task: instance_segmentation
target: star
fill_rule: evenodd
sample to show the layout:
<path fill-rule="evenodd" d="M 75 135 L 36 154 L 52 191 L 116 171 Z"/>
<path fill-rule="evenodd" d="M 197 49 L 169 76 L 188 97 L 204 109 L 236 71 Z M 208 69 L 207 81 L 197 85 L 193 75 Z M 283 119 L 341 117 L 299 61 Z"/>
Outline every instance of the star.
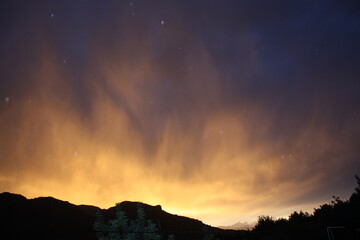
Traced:
<path fill-rule="evenodd" d="M 54 18 L 55 14 L 53 13 L 51 13 L 50 16 L 52 18 Z"/>
<path fill-rule="evenodd" d="M 8 97 L 7 98 L 6 96 L 5 101 L 7 104 L 10 100 L 10 98 Z"/>
<path fill-rule="evenodd" d="M 161 23 L 162 27 L 165 23 L 164 20 L 162 20 Z"/>

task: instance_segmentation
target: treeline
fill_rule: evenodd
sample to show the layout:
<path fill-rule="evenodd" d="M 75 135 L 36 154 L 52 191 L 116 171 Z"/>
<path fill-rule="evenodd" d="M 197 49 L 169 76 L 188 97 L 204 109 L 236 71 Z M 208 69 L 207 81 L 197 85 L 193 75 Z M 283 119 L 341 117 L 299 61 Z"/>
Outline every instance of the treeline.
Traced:
<path fill-rule="evenodd" d="M 261 216 L 253 229 L 245 231 L 224 230 L 203 225 L 201 222 L 195 226 L 193 221 L 176 229 L 172 227 L 179 224 L 173 224 L 166 226 L 169 222 L 177 219 L 177 217 L 169 215 L 162 215 L 163 211 L 158 211 L 158 215 L 146 216 L 144 209 L 146 205 L 138 203 L 136 209 L 136 213 L 129 217 L 119 203 L 116 207 L 116 213 L 110 217 L 103 218 L 102 214 L 98 213 L 97 218 L 94 224 L 94 229 L 99 240 L 120 240 L 124 239 L 131 240 L 193 240 L 254 240 L 301 240 L 305 239 L 310 240 L 360 240 L 360 178 L 355 175 L 357 183 L 355 191 L 348 200 L 342 200 L 338 197 L 333 196 L 333 200 L 329 204 L 324 204 L 314 210 L 312 214 L 302 211 L 293 213 L 287 218 L 275 219 L 269 216 Z"/>
<path fill-rule="evenodd" d="M 261 216 L 253 230 L 249 231 L 248 235 L 248 239 L 268 240 L 297 239 L 314 239 L 319 240 L 324 239 L 335 240 L 339 239 L 360 240 L 360 178 L 356 175 L 357 185 L 355 191 L 351 196 L 349 200 L 342 200 L 338 197 L 333 196 L 333 199 L 330 203 L 322 205 L 318 208 L 315 209 L 313 214 L 305 213 L 301 211 L 292 213 L 288 219 L 279 219 L 275 220 L 269 216 Z"/>

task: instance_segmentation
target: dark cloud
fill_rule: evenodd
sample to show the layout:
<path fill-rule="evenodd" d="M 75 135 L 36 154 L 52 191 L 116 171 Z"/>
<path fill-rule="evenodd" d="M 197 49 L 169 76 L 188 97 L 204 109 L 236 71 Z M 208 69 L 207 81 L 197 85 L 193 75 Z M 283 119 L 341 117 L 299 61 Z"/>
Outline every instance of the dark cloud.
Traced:
<path fill-rule="evenodd" d="M 55 186 L 69 186 L 66 197 L 103 204 L 117 201 L 116 196 L 105 197 L 102 188 L 115 181 L 109 188 L 110 192 L 126 192 L 125 197 L 148 201 L 163 201 L 174 207 L 179 205 L 171 195 L 183 199 L 175 192 L 198 193 L 189 208 L 208 202 L 207 209 L 220 209 L 207 214 L 193 213 L 205 217 L 219 212 L 227 201 L 246 206 L 255 206 L 262 212 L 264 202 L 271 201 L 275 212 L 282 207 L 314 204 L 336 193 L 345 194 L 344 189 L 351 190 L 351 176 L 359 172 L 357 144 L 360 140 L 360 88 L 358 63 L 360 59 L 360 6 L 358 1 L 241 1 L 108 1 L 85 1 L 40 1 L 36 6 L 26 1 L 2 2 L 0 6 L 0 132 L 0 159 L 2 166 L 0 173 L 0 190 L 23 191 L 27 194 L 60 194 L 54 192 Z M 75 194 L 85 181 L 89 184 L 82 197 Z M 216 193 L 223 190 L 222 198 L 203 199 L 211 193 Z M 151 193 L 144 189 L 146 184 L 157 184 L 158 188 Z M 94 191 L 103 193 L 99 198 L 93 198 Z M 129 178 L 133 185 L 119 183 Z M 248 216 L 256 216 L 262 213 L 248 212 Z M 278 199 L 285 194 L 288 200 Z"/>

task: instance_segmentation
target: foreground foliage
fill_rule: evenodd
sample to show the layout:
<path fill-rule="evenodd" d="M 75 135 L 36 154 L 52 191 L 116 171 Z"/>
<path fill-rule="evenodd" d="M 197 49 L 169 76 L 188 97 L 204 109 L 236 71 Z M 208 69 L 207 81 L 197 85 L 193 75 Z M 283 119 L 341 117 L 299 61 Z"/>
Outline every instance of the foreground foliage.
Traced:
<path fill-rule="evenodd" d="M 116 204 L 117 209 L 116 214 L 116 218 L 106 222 L 101 214 L 97 212 L 97 219 L 94 224 L 94 228 L 97 234 L 99 240 L 160 240 L 161 236 L 158 231 L 155 223 L 151 219 L 146 220 L 144 210 L 139 203 L 137 210 L 137 214 L 136 219 L 130 221 L 125 212 L 121 209 L 120 204 Z"/>
<path fill-rule="evenodd" d="M 249 232 L 249 239 L 280 239 L 327 239 L 333 235 L 333 239 L 360 239 L 360 178 L 356 176 L 357 186 L 354 193 L 351 196 L 349 200 L 342 200 L 338 197 L 333 196 L 333 201 L 327 204 L 322 205 L 318 208 L 315 209 L 313 214 L 305 213 L 301 211 L 292 213 L 288 219 L 279 219 L 275 220 L 269 216 L 260 216 L 258 222 L 253 230 Z"/>

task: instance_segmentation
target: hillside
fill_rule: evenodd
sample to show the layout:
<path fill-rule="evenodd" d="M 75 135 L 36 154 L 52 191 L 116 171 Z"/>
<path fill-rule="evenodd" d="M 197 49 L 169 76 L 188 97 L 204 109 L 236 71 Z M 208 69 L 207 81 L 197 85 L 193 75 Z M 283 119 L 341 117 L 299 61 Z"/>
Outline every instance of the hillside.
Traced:
<path fill-rule="evenodd" d="M 358 186 L 348 200 L 342 200 L 336 196 L 330 203 L 322 205 L 311 214 L 302 211 L 293 213 L 286 219 L 274 219 L 270 216 L 261 216 L 252 231 L 236 230 L 226 230 L 208 226 L 198 220 L 172 214 L 163 211 L 161 206 L 152 206 L 142 203 L 125 201 L 114 207 L 105 210 L 97 207 L 84 205 L 76 205 L 50 197 L 43 197 L 32 199 L 27 199 L 21 195 L 4 192 L 0 194 L 0 205 L 1 221 L 0 225 L 1 239 L 80 239 L 97 240 L 94 223 L 97 219 L 96 216 L 99 212 L 106 222 L 116 218 L 117 210 L 121 209 L 129 220 L 134 220 L 137 216 L 137 210 L 140 206 L 144 210 L 145 218 L 152 220 L 160 234 L 162 239 L 167 240 L 169 235 L 174 235 L 176 240 L 212 240 L 216 239 L 227 240 L 233 239 L 270 240 L 290 239 L 294 240 L 311 239 L 316 240 L 337 239 L 360 240 L 360 178 L 356 176 Z"/>
<path fill-rule="evenodd" d="M 116 210 L 114 207 L 105 210 L 97 207 L 84 205 L 76 205 L 50 197 L 43 197 L 32 199 L 28 199 L 21 195 L 4 192 L 0 194 L 0 206 L 1 218 L 0 231 L 4 239 L 84 239 L 97 240 L 93 225 L 96 219 L 96 214 L 99 210 L 106 219 L 114 219 Z M 147 218 L 152 219 L 156 224 L 162 235 L 167 236 L 171 234 L 175 235 L 177 240 L 186 239 L 203 239 L 204 235 L 204 227 L 210 231 L 223 239 L 231 239 L 242 236 L 246 232 L 240 231 L 228 231 L 208 226 L 198 220 L 193 219 L 168 213 L 162 210 L 161 206 L 151 206 L 146 204 L 142 204 Z M 138 203 L 126 201 L 120 204 L 121 208 L 126 212 L 127 216 L 131 219 L 135 217 L 136 209 Z"/>

